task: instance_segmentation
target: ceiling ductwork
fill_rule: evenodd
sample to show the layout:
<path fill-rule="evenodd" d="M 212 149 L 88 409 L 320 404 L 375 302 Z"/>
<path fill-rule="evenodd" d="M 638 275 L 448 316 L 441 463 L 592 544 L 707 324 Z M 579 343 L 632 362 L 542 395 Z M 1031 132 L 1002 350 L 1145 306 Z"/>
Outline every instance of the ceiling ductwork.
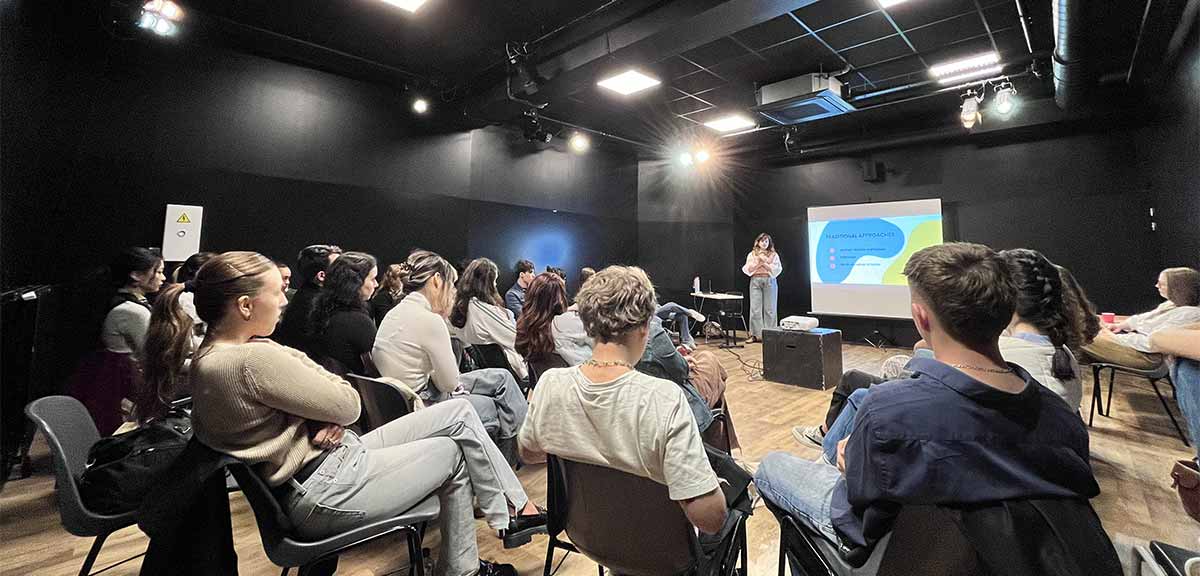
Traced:
<path fill-rule="evenodd" d="M 1079 109 L 1086 106 L 1086 98 L 1090 87 L 1095 84 L 1095 74 L 1090 63 L 1088 40 L 1088 27 L 1085 14 L 1086 0 L 1052 0 L 1053 18 L 1055 29 L 1055 46 L 1052 58 L 1052 63 L 1056 103 L 1063 110 Z"/>

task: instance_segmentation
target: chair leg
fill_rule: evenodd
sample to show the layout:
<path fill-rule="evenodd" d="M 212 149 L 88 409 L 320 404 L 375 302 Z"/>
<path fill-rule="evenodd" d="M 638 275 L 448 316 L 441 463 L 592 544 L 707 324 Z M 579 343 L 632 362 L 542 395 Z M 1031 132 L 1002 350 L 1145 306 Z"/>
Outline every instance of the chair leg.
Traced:
<path fill-rule="evenodd" d="M 551 576 L 555 546 L 554 545 L 554 538 L 552 537 L 548 540 L 547 549 L 546 560 L 545 562 L 543 576 Z"/>
<path fill-rule="evenodd" d="M 98 554 L 109 534 L 105 533 L 96 537 L 82 566 L 79 573 L 79 576 L 88 576 L 98 556 Z"/>
<path fill-rule="evenodd" d="M 420 576 L 424 576 L 424 558 L 421 543 L 421 539 L 416 529 L 406 531 L 410 562 L 410 575 Z"/>
<path fill-rule="evenodd" d="M 1101 394 L 1100 375 L 1100 368 L 1096 365 L 1092 365 L 1093 379 L 1093 386 L 1091 408 L 1088 421 L 1088 426 L 1091 427 L 1093 422 L 1094 416 L 1097 411 L 1097 406 Z M 1103 405 L 1100 405 L 1099 409 L 1102 414 L 1103 411 Z"/>
<path fill-rule="evenodd" d="M 1116 368 L 1110 368 L 1109 388 L 1106 402 L 1107 410 L 1103 415 L 1107 417 L 1111 417 L 1112 399 L 1113 390 L 1115 387 L 1115 378 Z"/>
<path fill-rule="evenodd" d="M 289 574 L 290 568 L 288 567 L 284 567 L 281 573 L 281 576 L 287 576 L 288 572 Z"/>
<path fill-rule="evenodd" d="M 599 566 L 598 564 L 598 570 L 599 576 L 603 576 L 605 575 L 605 571 L 603 566 Z"/>
<path fill-rule="evenodd" d="M 1190 444 L 1185 434 L 1182 430 L 1179 424 L 1169 406 L 1165 398 L 1161 393 L 1157 384 L 1157 380 L 1150 380 L 1153 388 L 1165 411 L 1170 419 L 1178 434 L 1185 446 L 1190 447 Z"/>
<path fill-rule="evenodd" d="M 780 527 L 781 532 L 779 544 L 778 574 L 778 576 L 785 576 L 786 564 L 787 564 L 785 539 L 782 533 L 783 526 Z"/>

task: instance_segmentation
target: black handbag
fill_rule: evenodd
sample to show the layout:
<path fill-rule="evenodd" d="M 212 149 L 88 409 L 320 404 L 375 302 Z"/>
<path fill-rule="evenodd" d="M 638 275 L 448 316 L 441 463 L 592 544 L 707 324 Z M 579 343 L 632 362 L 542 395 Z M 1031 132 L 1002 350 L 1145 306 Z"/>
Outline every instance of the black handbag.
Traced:
<path fill-rule="evenodd" d="M 192 436 L 190 417 L 184 409 L 173 409 L 163 417 L 150 420 L 137 429 L 121 434 L 101 439 L 89 449 L 86 468 L 80 480 L 81 495 L 88 508 L 95 512 L 106 514 L 116 514 L 136 510 L 154 485 L 159 474 L 166 470 L 183 450 Z"/>

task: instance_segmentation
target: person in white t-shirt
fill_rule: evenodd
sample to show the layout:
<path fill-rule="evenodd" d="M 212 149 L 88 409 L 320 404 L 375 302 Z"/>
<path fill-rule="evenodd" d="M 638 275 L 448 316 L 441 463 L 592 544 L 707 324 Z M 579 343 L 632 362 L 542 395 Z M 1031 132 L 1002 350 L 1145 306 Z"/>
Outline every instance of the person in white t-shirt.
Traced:
<path fill-rule="evenodd" d="M 580 366 L 547 370 L 533 390 L 528 415 L 518 437 L 523 462 L 541 462 L 547 454 L 574 461 L 609 467 L 649 479 L 667 486 L 671 500 L 678 501 L 689 521 L 707 535 L 720 532 L 727 515 L 725 499 L 705 451 L 698 428 L 682 390 L 672 382 L 633 370 L 645 350 L 651 318 L 657 307 L 652 283 L 641 268 L 612 266 L 591 277 L 578 294 L 579 315 L 589 336 L 596 340 L 592 356 Z"/>

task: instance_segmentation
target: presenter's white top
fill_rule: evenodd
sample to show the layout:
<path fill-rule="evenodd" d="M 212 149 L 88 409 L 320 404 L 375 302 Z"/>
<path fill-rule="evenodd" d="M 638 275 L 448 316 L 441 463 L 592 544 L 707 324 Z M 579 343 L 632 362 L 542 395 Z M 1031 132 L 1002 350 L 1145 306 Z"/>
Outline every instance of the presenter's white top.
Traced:
<path fill-rule="evenodd" d="M 778 253 L 774 252 L 769 257 L 757 251 L 753 250 L 747 254 L 746 262 L 742 269 L 743 273 L 750 277 L 768 275 L 772 278 L 777 277 L 782 271 L 782 265 Z"/>

